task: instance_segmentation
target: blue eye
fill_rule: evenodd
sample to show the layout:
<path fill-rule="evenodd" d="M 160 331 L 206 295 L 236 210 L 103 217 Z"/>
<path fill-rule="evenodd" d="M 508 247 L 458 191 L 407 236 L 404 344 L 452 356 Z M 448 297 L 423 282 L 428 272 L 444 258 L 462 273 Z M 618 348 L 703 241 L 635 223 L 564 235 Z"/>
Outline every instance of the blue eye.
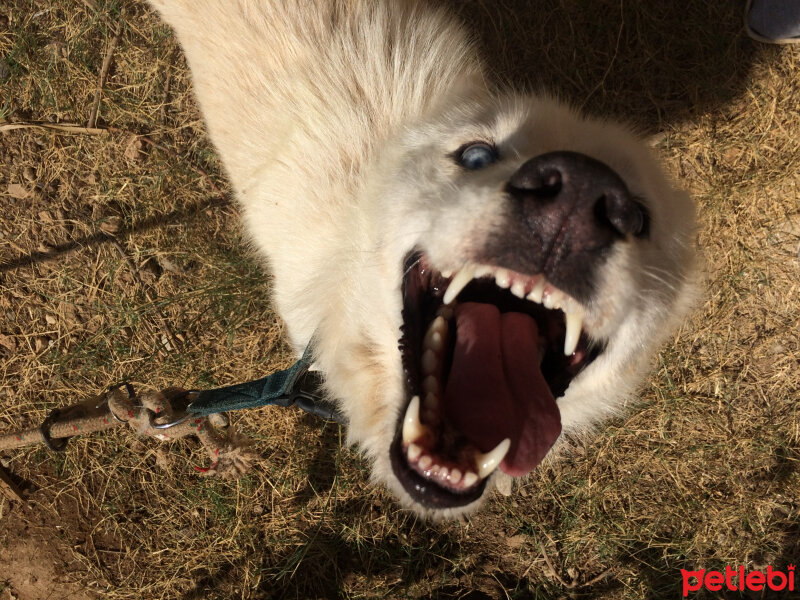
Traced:
<path fill-rule="evenodd" d="M 477 142 L 468 145 L 461 150 L 457 156 L 457 161 L 460 165 L 469 170 L 476 170 L 484 168 L 493 163 L 497 160 L 497 153 L 494 147 L 487 143 L 481 142 Z"/>

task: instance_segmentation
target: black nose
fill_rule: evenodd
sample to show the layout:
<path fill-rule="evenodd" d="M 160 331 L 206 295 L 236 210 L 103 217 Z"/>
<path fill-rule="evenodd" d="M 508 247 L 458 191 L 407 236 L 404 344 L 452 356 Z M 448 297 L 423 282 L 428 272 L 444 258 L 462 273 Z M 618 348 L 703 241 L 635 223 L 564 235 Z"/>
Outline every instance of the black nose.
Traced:
<path fill-rule="evenodd" d="M 528 160 L 511 177 L 506 186 L 509 202 L 506 225 L 494 235 L 487 245 L 487 259 L 523 273 L 544 273 L 551 283 L 580 300 L 590 300 L 595 290 L 599 266 L 609 257 L 612 244 L 634 236 L 643 237 L 647 236 L 648 218 L 645 209 L 631 195 L 624 181 L 608 166 L 593 158 L 574 152 L 552 152 Z"/>
<path fill-rule="evenodd" d="M 639 236 L 645 233 L 645 216 L 642 206 L 633 199 L 624 181 L 611 169 L 601 162 L 585 155 L 573 152 L 553 152 L 530 159 L 513 174 L 508 183 L 508 192 L 526 205 L 523 212 L 535 220 L 544 219 L 581 229 L 582 244 L 599 245 L 606 243 L 609 233 L 618 236 Z"/>

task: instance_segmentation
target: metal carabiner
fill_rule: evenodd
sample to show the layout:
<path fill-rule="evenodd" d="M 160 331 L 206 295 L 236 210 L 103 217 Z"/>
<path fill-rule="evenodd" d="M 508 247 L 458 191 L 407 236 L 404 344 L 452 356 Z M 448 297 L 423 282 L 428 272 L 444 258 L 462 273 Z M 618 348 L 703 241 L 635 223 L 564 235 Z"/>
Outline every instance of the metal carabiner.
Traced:
<path fill-rule="evenodd" d="M 160 424 L 154 423 L 157 416 L 155 413 L 151 412 L 149 419 L 149 426 L 154 429 L 163 430 L 176 426 L 196 416 L 188 410 L 191 405 L 191 402 L 185 407 L 180 410 L 185 414 L 167 423 Z M 196 394 L 197 390 L 185 390 L 168 398 L 171 405 L 174 401 L 184 399 L 192 394 Z"/>
<path fill-rule="evenodd" d="M 186 413 L 182 416 L 170 422 L 161 424 L 156 424 L 154 419 L 158 418 L 156 414 L 151 412 L 149 419 L 149 427 L 155 429 L 161 430 L 170 428 L 178 425 L 184 422 L 193 417 L 192 413 Z"/>

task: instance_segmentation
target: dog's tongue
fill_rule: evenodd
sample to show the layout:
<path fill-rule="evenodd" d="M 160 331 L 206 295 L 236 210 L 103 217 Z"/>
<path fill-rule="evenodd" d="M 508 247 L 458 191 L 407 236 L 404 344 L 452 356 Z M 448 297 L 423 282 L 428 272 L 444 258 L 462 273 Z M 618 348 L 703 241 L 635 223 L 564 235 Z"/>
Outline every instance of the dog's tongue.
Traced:
<path fill-rule="evenodd" d="M 456 305 L 456 339 L 451 368 L 444 395 L 445 413 L 449 421 L 483 452 L 489 451 L 507 437 L 511 439 L 511 448 L 499 467 L 507 474 L 517 477 L 528 473 L 540 463 L 560 434 L 561 430 L 560 412 L 539 367 L 538 348 L 538 329 L 535 320 L 526 314 L 513 312 L 501 314 L 495 305 L 469 302 Z"/>

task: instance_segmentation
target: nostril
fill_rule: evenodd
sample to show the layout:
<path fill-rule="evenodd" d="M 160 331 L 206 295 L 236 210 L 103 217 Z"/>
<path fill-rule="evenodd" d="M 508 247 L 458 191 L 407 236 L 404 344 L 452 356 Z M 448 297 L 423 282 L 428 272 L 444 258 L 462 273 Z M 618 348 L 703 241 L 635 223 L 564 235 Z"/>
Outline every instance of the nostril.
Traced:
<path fill-rule="evenodd" d="M 509 180 L 509 187 L 514 191 L 521 192 L 532 195 L 537 198 L 544 199 L 554 198 L 561 192 L 563 185 L 563 179 L 561 171 L 554 167 L 543 166 L 533 171 L 518 172 Z"/>
<path fill-rule="evenodd" d="M 648 232 L 648 222 L 646 209 L 642 205 L 631 198 L 626 191 L 611 190 L 599 197 L 595 204 L 595 214 L 601 222 L 611 225 L 616 232 L 623 236 L 632 235 L 636 237 L 646 236 Z"/>
<path fill-rule="evenodd" d="M 537 197 L 544 198 L 551 198 L 556 196 L 560 193 L 563 184 L 562 175 L 560 171 L 556 169 L 549 169 L 542 173 L 540 182 L 538 187 L 532 191 Z"/>

